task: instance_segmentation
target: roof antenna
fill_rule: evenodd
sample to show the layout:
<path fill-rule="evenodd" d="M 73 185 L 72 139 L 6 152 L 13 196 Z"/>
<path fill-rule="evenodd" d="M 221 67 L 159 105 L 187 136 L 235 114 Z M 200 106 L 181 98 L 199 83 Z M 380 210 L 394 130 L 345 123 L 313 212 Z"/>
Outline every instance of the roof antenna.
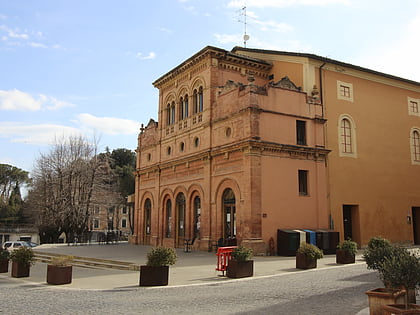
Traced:
<path fill-rule="evenodd" d="M 244 26 L 244 34 L 243 38 L 244 42 L 244 48 L 246 48 L 246 44 L 250 37 L 247 33 L 247 19 L 246 8 L 246 4 L 242 7 L 241 11 L 243 12 L 240 14 L 244 16 L 244 22 L 243 20 Z"/>

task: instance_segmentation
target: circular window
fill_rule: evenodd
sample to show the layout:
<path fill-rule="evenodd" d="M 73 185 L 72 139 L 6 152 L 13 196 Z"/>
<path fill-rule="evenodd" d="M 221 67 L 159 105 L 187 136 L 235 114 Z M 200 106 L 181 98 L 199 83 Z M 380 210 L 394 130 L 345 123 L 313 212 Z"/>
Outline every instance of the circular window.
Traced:
<path fill-rule="evenodd" d="M 149 152 L 147 155 L 147 160 L 150 161 L 151 159 L 151 155 Z"/>
<path fill-rule="evenodd" d="M 180 151 L 183 152 L 184 152 L 185 148 L 185 146 L 184 142 L 181 142 L 180 145 Z"/>
<path fill-rule="evenodd" d="M 194 139 L 194 146 L 197 147 L 199 146 L 199 139 L 200 138 L 196 137 Z"/>
<path fill-rule="evenodd" d="M 167 147 L 167 155 L 171 155 L 171 147 L 169 147 L 171 146 Z"/>
<path fill-rule="evenodd" d="M 230 137 L 232 132 L 231 128 L 229 127 L 227 127 L 225 131 L 225 133 L 226 137 Z"/>

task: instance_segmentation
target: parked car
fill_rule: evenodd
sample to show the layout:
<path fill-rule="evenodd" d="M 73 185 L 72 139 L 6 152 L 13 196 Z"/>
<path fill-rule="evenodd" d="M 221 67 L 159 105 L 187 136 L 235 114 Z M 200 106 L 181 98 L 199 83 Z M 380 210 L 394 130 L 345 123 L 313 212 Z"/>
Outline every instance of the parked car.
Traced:
<path fill-rule="evenodd" d="M 22 247 L 22 246 L 31 248 L 32 247 L 28 242 L 22 241 L 7 241 L 3 243 L 3 248 L 10 251 L 18 248 Z"/>

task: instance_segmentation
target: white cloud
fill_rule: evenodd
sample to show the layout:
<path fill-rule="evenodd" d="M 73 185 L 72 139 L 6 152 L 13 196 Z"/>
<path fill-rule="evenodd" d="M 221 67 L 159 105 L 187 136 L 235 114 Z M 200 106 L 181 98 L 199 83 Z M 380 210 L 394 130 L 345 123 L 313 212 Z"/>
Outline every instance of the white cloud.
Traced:
<path fill-rule="evenodd" d="M 118 135 L 125 134 L 123 135 L 135 134 L 139 133 L 140 123 L 131 120 L 109 117 L 97 117 L 87 113 L 84 113 L 77 115 L 77 120 L 76 122 L 80 124 L 82 128 L 90 130 L 99 131 L 104 134 L 113 135 Z"/>
<path fill-rule="evenodd" d="M 173 34 L 173 30 L 163 27 L 159 27 L 157 28 L 160 32 L 161 31 L 168 34 Z"/>
<path fill-rule="evenodd" d="M 213 35 L 215 36 L 218 43 L 225 44 L 229 44 L 233 43 L 234 44 L 238 44 L 242 42 L 243 40 L 243 34 L 217 34 L 217 33 Z"/>
<path fill-rule="evenodd" d="M 75 128 L 61 125 L 49 124 L 28 125 L 20 123 L 14 122 L 2 122 L 0 126 L 0 137 L 7 138 L 11 138 L 11 142 L 23 143 L 35 145 L 48 145 L 52 144 L 57 137 L 68 136 L 73 135 L 77 135 L 81 134 L 80 130 Z"/>
<path fill-rule="evenodd" d="M 28 111 L 51 110 L 55 110 L 63 107 L 67 107 L 74 106 L 74 104 L 59 100 L 53 97 L 40 94 L 37 100 L 31 95 L 27 93 L 15 89 L 7 91 L 0 89 L 0 110 Z"/>
<path fill-rule="evenodd" d="M 48 48 L 47 46 L 41 43 L 33 42 L 28 43 L 29 46 L 36 48 Z"/>
<path fill-rule="evenodd" d="M 141 53 L 140 52 L 136 54 L 136 58 L 143 60 L 154 59 L 156 58 L 156 54 L 155 52 L 151 52 L 147 55 L 145 56 Z"/>
<path fill-rule="evenodd" d="M 321 6 L 333 4 L 340 4 L 349 5 L 351 0 L 249 0 L 245 3 L 247 7 L 252 7 L 265 8 L 274 7 L 279 8 L 293 6 L 309 6 L 307 5 L 316 6 Z M 232 0 L 226 5 L 230 8 L 242 8 L 245 4 L 243 0 Z"/>

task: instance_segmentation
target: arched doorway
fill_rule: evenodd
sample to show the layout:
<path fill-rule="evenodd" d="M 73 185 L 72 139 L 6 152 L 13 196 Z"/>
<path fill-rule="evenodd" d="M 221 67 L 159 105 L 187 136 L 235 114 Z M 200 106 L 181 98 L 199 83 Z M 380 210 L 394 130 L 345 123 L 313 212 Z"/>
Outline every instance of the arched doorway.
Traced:
<path fill-rule="evenodd" d="M 224 225 L 223 234 L 223 238 L 226 240 L 232 239 L 236 239 L 236 216 L 235 195 L 232 189 L 229 188 L 224 191 L 222 199 L 223 205 L 223 227 Z"/>
<path fill-rule="evenodd" d="M 178 247 L 182 247 L 184 245 L 185 235 L 185 213 L 186 207 L 185 196 L 183 193 L 179 193 L 176 198 L 176 243 Z"/>
<path fill-rule="evenodd" d="M 150 199 L 146 199 L 144 205 L 144 225 L 143 240 L 143 244 L 149 245 L 150 244 L 151 226 L 151 203 Z"/>

